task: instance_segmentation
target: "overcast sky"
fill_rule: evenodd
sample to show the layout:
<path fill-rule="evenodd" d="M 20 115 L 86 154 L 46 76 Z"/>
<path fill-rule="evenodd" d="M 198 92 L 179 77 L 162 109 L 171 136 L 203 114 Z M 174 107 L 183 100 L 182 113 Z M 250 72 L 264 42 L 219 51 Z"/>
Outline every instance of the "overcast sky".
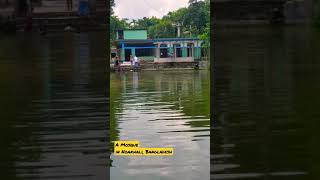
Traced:
<path fill-rule="evenodd" d="M 116 15 L 122 19 L 122 18 L 135 19 L 154 16 L 159 17 L 159 18 L 167 14 L 168 12 L 176 10 L 182 7 L 187 7 L 188 5 L 188 0 L 115 0 L 116 5 L 114 9 L 115 15 Z"/>

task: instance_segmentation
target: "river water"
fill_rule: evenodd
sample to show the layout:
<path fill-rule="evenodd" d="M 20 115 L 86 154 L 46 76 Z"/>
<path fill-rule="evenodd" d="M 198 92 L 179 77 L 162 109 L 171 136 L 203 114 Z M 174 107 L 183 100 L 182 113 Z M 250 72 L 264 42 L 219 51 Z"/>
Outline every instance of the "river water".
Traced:
<path fill-rule="evenodd" d="M 252 28 L 218 28 L 215 33 L 214 59 L 215 71 L 212 84 L 212 121 L 211 178 L 217 180 L 231 179 L 236 180 L 244 179 L 275 180 L 316 180 L 320 178 L 320 146 L 319 142 L 320 136 L 320 109 L 320 85 L 319 81 L 320 73 L 320 31 L 303 27 L 264 27 Z"/>
<path fill-rule="evenodd" d="M 131 179 L 156 179 L 167 180 L 209 179 L 209 159 L 211 159 L 211 179 L 225 179 L 240 180 L 244 179 L 275 180 L 317 180 L 320 176 L 320 134 L 319 127 L 320 85 L 319 81 L 320 73 L 320 31 L 301 27 L 263 27 L 259 28 L 241 28 L 217 29 L 214 38 L 214 70 L 211 87 L 209 83 L 209 72 L 204 71 L 129 72 L 125 74 L 111 74 L 111 107 L 110 132 L 111 140 L 138 139 L 144 147 L 174 147 L 175 155 L 171 157 L 120 157 L 111 155 L 111 178 L 124 180 Z M 108 127 L 108 91 L 105 67 L 107 66 L 105 45 L 107 41 L 104 33 L 67 34 L 54 34 L 43 37 L 34 34 L 0 37 L 0 164 L 2 179 L 22 180 L 27 179 L 106 179 L 108 175 L 107 131 Z M 210 103 L 209 86 L 213 90 L 211 104 L 212 115 L 211 140 L 209 136 L 209 119 Z M 211 158 L 208 154 L 211 147 Z"/>
<path fill-rule="evenodd" d="M 43 36 L 36 34 L 19 34 L 12 36 L 0 36 L 0 148 L 0 159 L 1 179 L 19 180 L 36 179 L 46 180 L 51 179 L 85 180 L 108 179 L 108 152 L 107 144 L 108 100 L 107 73 L 105 67 L 107 67 L 106 38 L 106 32 L 94 32 L 77 34 L 70 33 L 50 34 Z"/>
<path fill-rule="evenodd" d="M 205 70 L 198 71 L 194 70 L 183 70 L 179 71 L 155 71 L 129 72 L 121 74 L 112 73 L 110 79 L 111 117 L 111 140 L 139 140 L 142 147 L 174 147 L 174 156 L 119 156 L 111 155 L 112 165 L 110 171 L 111 175 L 111 179 L 128 180 L 181 180 L 210 179 L 210 87 L 209 72 Z"/>

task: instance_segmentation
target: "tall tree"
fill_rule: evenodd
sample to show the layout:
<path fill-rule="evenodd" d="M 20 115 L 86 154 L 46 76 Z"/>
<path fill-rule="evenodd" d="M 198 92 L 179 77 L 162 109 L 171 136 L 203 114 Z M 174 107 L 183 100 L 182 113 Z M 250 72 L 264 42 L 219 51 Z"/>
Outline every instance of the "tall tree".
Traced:
<path fill-rule="evenodd" d="M 210 9 L 210 0 L 190 0 L 189 3 L 190 3 L 188 7 L 178 9 L 178 10 L 170 12 L 166 15 L 159 19 L 155 17 L 150 18 L 146 17 L 132 21 L 135 23 L 130 25 L 128 20 L 120 19 L 114 16 L 110 21 L 114 21 L 112 28 L 109 29 L 114 31 L 118 29 L 113 29 L 113 28 L 134 29 L 144 29 L 148 30 L 149 38 L 155 38 L 176 37 L 177 33 L 177 28 L 178 23 L 181 29 L 181 37 L 187 37 L 191 36 L 196 37 L 201 37 L 205 39 L 209 39 L 209 35 Z M 114 33 L 112 37 L 116 37 Z"/>
<path fill-rule="evenodd" d="M 161 19 L 159 23 L 154 26 L 150 27 L 149 30 L 149 36 L 152 38 L 172 38 L 176 36 L 175 28 L 172 24 L 172 21 L 165 20 Z"/>
<path fill-rule="evenodd" d="M 137 29 L 144 29 L 148 30 L 151 27 L 159 23 L 160 20 L 158 18 L 154 17 L 149 18 L 145 17 L 141 19 L 139 19 L 136 21 L 135 22 L 135 26 L 132 28 Z"/>
<path fill-rule="evenodd" d="M 129 24 L 126 19 L 124 19 L 120 20 L 117 16 L 111 16 L 110 19 L 110 38 L 111 40 L 115 40 L 116 38 L 116 31 L 120 29 L 127 29 L 129 26 Z"/>

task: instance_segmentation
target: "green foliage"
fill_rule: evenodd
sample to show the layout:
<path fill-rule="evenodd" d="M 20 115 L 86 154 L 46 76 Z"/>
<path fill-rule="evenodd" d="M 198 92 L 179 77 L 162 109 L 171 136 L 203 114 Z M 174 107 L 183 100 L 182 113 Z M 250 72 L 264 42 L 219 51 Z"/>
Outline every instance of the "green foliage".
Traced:
<path fill-rule="evenodd" d="M 207 24 L 204 30 L 203 34 L 199 35 L 199 38 L 204 41 L 204 45 L 203 45 L 205 48 L 210 47 L 210 23 L 207 23 Z"/>
<path fill-rule="evenodd" d="M 139 19 L 136 21 L 135 22 L 135 26 L 132 28 L 137 29 L 148 29 L 150 27 L 154 26 L 160 22 L 160 20 L 158 18 L 154 17 L 149 18 L 145 17 L 141 19 Z"/>
<path fill-rule="evenodd" d="M 126 19 L 124 19 L 120 20 L 117 16 L 111 16 L 110 19 L 110 39 L 112 40 L 116 39 L 116 30 L 121 29 L 125 29 L 130 26 L 129 25 L 129 24 Z"/>
<path fill-rule="evenodd" d="M 194 34 L 202 34 L 204 31 L 206 25 L 209 20 L 209 12 L 206 7 L 206 3 L 202 1 L 199 1 L 199 2 L 191 4 L 190 5 L 188 8 L 188 14 L 187 12 L 184 16 L 184 26 L 189 26 L 194 27 Z"/>
<path fill-rule="evenodd" d="M 118 29 L 144 29 L 148 30 L 149 38 L 165 38 L 176 37 L 177 33 L 177 25 L 179 25 L 181 29 L 181 37 L 199 37 L 202 39 L 207 41 L 207 46 L 209 45 L 210 23 L 210 0 L 206 0 L 202 1 L 198 0 L 189 0 L 189 6 L 185 8 L 181 8 L 175 11 L 171 12 L 159 19 L 155 17 L 150 17 L 152 18 L 145 17 L 141 19 L 134 20 L 130 23 L 126 20 L 120 20 L 118 17 L 114 16 L 111 17 L 110 29 L 112 34 L 111 39 L 115 38 L 115 31 Z"/>
<path fill-rule="evenodd" d="M 210 23 L 208 22 L 205 29 L 203 34 L 199 35 L 199 37 L 202 41 L 203 39 L 204 44 L 203 42 L 202 46 L 204 49 L 204 56 L 208 58 L 210 57 Z"/>
<path fill-rule="evenodd" d="M 175 27 L 173 27 L 172 22 L 168 21 L 162 19 L 159 23 L 155 25 L 150 27 L 148 30 L 149 30 L 149 34 L 150 38 L 166 38 L 175 37 Z"/>

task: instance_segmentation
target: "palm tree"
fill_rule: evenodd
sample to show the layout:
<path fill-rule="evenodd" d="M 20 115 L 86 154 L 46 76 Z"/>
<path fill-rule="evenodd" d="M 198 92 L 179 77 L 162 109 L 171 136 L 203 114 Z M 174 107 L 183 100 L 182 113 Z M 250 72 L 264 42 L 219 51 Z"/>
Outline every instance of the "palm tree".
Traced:
<path fill-rule="evenodd" d="M 135 28 L 137 21 L 138 20 L 133 19 L 131 23 L 130 21 L 130 26 L 133 28 Z M 132 26 L 132 24 L 133 24 L 133 25 Z"/>

